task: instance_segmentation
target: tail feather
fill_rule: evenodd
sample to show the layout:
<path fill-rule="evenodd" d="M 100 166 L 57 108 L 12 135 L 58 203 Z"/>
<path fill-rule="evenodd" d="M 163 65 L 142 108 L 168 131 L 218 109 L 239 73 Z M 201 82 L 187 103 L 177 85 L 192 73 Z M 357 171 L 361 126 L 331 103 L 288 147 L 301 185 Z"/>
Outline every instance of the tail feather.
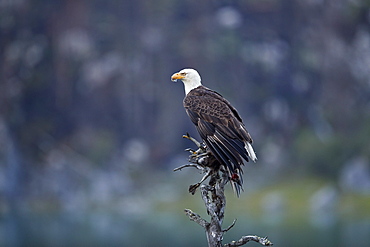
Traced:
<path fill-rule="evenodd" d="M 255 162 L 257 161 L 257 157 L 253 149 L 252 145 L 248 142 L 246 142 L 245 147 L 245 148 L 248 153 L 248 155 L 254 163 Z"/>

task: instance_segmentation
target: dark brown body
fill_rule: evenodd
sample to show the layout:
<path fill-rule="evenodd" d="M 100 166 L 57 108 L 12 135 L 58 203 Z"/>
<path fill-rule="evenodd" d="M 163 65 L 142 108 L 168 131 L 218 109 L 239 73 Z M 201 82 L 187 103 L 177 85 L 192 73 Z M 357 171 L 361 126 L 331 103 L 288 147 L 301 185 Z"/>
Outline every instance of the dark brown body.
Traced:
<path fill-rule="evenodd" d="M 242 183 L 242 170 L 241 165 L 244 164 L 243 160 L 248 161 L 248 153 L 245 148 L 245 142 L 252 143 L 252 138 L 246 129 L 240 116 L 235 108 L 225 99 L 218 93 L 203 86 L 199 86 L 188 93 L 184 99 L 183 103 L 187 113 L 192 121 L 195 125 L 201 137 L 207 146 L 220 163 L 228 172 L 234 189 L 239 194 Z"/>

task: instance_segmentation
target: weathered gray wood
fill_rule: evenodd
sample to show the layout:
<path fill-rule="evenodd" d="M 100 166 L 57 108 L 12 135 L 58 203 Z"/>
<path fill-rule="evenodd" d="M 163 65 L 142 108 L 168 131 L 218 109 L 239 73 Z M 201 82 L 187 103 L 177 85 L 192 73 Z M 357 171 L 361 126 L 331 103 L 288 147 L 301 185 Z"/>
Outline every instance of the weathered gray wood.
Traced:
<path fill-rule="evenodd" d="M 190 152 L 189 161 L 192 164 L 187 164 L 173 170 L 178 171 L 187 167 L 193 167 L 201 171 L 205 174 L 199 182 L 189 187 L 189 192 L 194 194 L 199 186 L 201 196 L 207 210 L 207 213 L 210 217 L 210 223 L 199 215 L 189 209 L 185 209 L 185 212 L 189 219 L 197 223 L 205 229 L 207 238 L 208 246 L 211 247 L 232 247 L 241 246 L 251 241 L 255 241 L 265 246 L 269 246 L 274 245 L 266 237 L 262 238 L 254 235 L 244 236 L 237 241 L 233 241 L 224 245 L 222 243 L 223 235 L 235 225 L 236 220 L 234 220 L 233 224 L 226 229 L 222 229 L 222 226 L 226 204 L 226 198 L 224 194 L 224 190 L 225 186 L 229 180 L 228 175 L 221 169 L 208 166 L 209 162 L 215 159 L 211 153 L 207 151 L 207 147 L 203 144 L 188 135 L 182 136 L 194 142 L 197 146 L 199 150 L 186 149 Z M 209 176 L 210 178 L 208 184 L 202 184 Z"/>

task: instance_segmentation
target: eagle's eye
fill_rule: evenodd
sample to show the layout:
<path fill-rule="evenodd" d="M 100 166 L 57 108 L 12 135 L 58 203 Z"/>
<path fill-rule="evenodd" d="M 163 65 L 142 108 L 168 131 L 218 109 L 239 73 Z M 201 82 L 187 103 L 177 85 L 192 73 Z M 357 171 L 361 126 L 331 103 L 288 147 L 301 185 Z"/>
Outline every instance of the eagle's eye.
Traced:
<path fill-rule="evenodd" d="M 184 72 L 180 73 L 180 75 L 185 76 L 186 74 L 187 73 Z"/>

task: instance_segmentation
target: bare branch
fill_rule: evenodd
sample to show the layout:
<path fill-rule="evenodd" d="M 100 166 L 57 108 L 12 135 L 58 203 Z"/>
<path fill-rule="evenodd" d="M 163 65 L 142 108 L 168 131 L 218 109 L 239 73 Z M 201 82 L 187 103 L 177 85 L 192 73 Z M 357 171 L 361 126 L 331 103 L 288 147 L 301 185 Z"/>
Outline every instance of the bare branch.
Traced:
<path fill-rule="evenodd" d="M 189 167 L 193 167 L 199 170 L 203 171 L 204 169 L 203 167 L 197 164 L 185 164 L 187 165 L 183 165 L 174 169 L 173 171 L 180 171 L 185 168 Z"/>
<path fill-rule="evenodd" d="M 202 143 L 196 140 L 195 138 L 191 137 L 189 133 L 186 133 L 188 134 L 182 136 L 182 137 L 190 140 L 195 143 L 198 148 L 201 149 L 205 150 L 206 148 L 205 144 Z"/>
<path fill-rule="evenodd" d="M 212 153 L 209 152 L 204 144 L 187 135 L 182 136 L 194 142 L 198 148 L 198 150 L 186 149 L 190 152 L 189 161 L 193 164 L 187 164 L 173 170 L 176 171 L 180 170 L 186 167 L 194 167 L 206 174 L 199 182 L 189 187 L 189 192 L 193 194 L 195 193 L 197 188 L 200 187 L 201 196 L 207 210 L 207 213 L 211 218 L 209 223 L 199 215 L 189 209 L 185 209 L 186 214 L 189 218 L 191 220 L 197 223 L 205 229 L 209 247 L 234 247 L 243 245 L 251 241 L 255 241 L 265 246 L 271 246 L 272 244 L 266 237 L 264 238 L 252 235 L 248 236 L 243 236 L 240 240 L 231 242 L 227 244 L 223 245 L 222 244 L 223 235 L 235 225 L 236 219 L 233 222 L 228 228 L 222 230 L 222 226 L 226 204 L 226 198 L 224 194 L 224 190 L 225 186 L 230 179 L 226 171 L 222 169 L 219 165 L 213 165 L 216 160 Z M 209 176 L 210 178 L 208 184 L 202 184 Z"/>
<path fill-rule="evenodd" d="M 197 223 L 204 228 L 207 228 L 209 224 L 207 221 L 202 218 L 201 217 L 201 216 L 195 213 L 191 210 L 189 209 L 185 209 L 184 211 L 191 221 L 193 221 Z"/>
<path fill-rule="evenodd" d="M 208 170 L 207 174 L 205 174 L 201 180 L 197 183 L 193 185 L 190 185 L 189 188 L 189 192 L 193 195 L 195 194 L 196 190 L 201 184 L 202 183 L 211 175 L 212 171 L 210 170 Z"/>
<path fill-rule="evenodd" d="M 225 229 L 223 231 L 224 233 L 228 231 L 233 227 L 235 226 L 237 219 L 234 219 L 233 223 Z"/>
<path fill-rule="evenodd" d="M 241 246 L 251 241 L 253 241 L 259 243 L 264 246 L 271 246 L 274 244 L 266 237 L 262 238 L 258 236 L 254 235 L 250 235 L 248 236 L 244 236 L 240 239 L 237 241 L 233 241 L 229 243 L 224 245 L 224 247 L 234 247 Z"/>

